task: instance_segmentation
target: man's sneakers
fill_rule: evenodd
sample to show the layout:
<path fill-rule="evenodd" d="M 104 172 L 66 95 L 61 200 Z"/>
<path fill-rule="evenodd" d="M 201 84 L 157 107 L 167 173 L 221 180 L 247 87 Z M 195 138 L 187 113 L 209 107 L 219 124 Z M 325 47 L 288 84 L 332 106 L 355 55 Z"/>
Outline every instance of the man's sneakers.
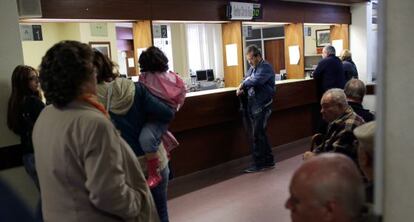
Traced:
<path fill-rule="evenodd" d="M 275 162 L 270 162 L 272 163 L 268 163 L 264 164 L 264 167 L 262 168 L 267 169 L 271 169 L 275 168 Z"/>
<path fill-rule="evenodd" d="M 261 167 L 259 167 L 255 165 L 253 165 L 244 170 L 244 173 L 254 173 L 266 170 L 275 168 L 275 163 L 273 162 L 271 163 L 265 164 Z"/>
<path fill-rule="evenodd" d="M 251 166 L 244 170 L 244 173 L 252 173 L 259 172 L 264 170 L 264 167 L 258 167 L 254 165 Z"/>

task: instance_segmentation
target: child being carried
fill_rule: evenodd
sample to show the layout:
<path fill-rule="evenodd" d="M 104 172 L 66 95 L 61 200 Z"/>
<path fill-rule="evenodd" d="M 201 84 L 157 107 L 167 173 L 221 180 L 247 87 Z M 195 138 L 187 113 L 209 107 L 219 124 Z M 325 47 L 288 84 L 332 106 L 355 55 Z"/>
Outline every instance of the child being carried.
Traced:
<path fill-rule="evenodd" d="M 168 70 L 168 59 L 161 50 L 156 47 L 150 47 L 142 53 L 139 58 L 139 62 L 141 70 L 139 80 L 152 94 L 160 99 L 168 105 L 172 109 L 174 113 L 180 109 L 184 103 L 186 92 L 185 84 L 181 78 L 175 73 Z M 169 123 L 165 123 L 149 119 L 142 129 L 139 138 L 140 143 L 145 155 L 147 162 L 148 175 L 147 182 L 150 188 L 154 188 L 160 183 L 162 179 L 159 172 L 159 160 L 156 153 L 161 141 L 168 152 L 177 146 L 178 146 L 178 142 L 168 130 Z"/>

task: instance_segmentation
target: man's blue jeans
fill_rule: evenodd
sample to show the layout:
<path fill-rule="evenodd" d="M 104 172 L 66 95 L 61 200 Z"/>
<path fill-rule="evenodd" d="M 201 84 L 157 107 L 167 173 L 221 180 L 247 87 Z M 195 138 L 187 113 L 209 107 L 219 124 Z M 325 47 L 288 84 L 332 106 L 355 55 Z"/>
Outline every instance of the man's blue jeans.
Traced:
<path fill-rule="evenodd" d="M 167 191 L 169 179 L 169 173 L 170 171 L 168 165 L 160 172 L 162 179 L 162 180 L 160 184 L 151 190 L 152 195 L 157 208 L 157 211 L 161 222 L 167 222 L 169 221 L 168 217 L 167 198 Z"/>
<path fill-rule="evenodd" d="M 268 120 L 270 116 L 272 111 L 271 109 L 271 105 L 269 105 L 258 112 L 253 113 L 248 110 L 243 110 L 243 120 L 245 128 L 247 132 L 251 150 L 253 160 L 256 167 L 260 168 L 265 166 L 274 164 L 274 158 L 272 152 L 271 146 L 268 139 L 266 132 Z"/>

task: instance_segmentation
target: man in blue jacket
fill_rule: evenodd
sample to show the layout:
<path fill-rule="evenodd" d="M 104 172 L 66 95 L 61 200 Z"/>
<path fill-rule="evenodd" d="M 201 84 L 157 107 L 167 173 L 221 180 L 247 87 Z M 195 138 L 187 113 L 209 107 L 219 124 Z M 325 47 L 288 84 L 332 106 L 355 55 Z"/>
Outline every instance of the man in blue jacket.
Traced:
<path fill-rule="evenodd" d="M 319 62 L 316 69 L 313 73 L 313 77 L 316 81 L 318 90 L 318 98 L 320 99 L 325 92 L 330 89 L 334 88 L 338 88 L 343 89 L 345 84 L 345 76 L 342 63 L 340 59 L 335 55 L 335 48 L 329 45 L 324 47 L 322 54 L 323 59 Z"/>
<path fill-rule="evenodd" d="M 247 173 L 257 172 L 265 169 L 274 168 L 275 164 L 270 144 L 266 134 L 267 123 L 272 111 L 272 107 L 273 97 L 275 93 L 275 74 L 271 65 L 263 59 L 260 50 L 254 45 L 247 48 L 246 58 L 251 67 L 248 71 L 244 80 L 237 89 L 237 96 L 239 96 L 242 102 L 242 108 L 243 120 L 249 137 L 254 163 L 244 171 Z"/>

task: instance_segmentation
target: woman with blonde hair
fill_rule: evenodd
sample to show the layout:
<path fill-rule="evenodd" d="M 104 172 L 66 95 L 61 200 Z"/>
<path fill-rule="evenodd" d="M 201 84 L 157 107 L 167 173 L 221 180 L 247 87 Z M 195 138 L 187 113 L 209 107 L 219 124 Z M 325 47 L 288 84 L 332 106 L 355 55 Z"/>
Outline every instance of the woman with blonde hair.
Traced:
<path fill-rule="evenodd" d="M 352 55 L 350 51 L 348 49 L 344 49 L 341 53 L 340 58 L 342 60 L 345 77 L 346 82 L 353 78 L 358 79 L 358 74 L 356 66 L 352 59 Z"/>

